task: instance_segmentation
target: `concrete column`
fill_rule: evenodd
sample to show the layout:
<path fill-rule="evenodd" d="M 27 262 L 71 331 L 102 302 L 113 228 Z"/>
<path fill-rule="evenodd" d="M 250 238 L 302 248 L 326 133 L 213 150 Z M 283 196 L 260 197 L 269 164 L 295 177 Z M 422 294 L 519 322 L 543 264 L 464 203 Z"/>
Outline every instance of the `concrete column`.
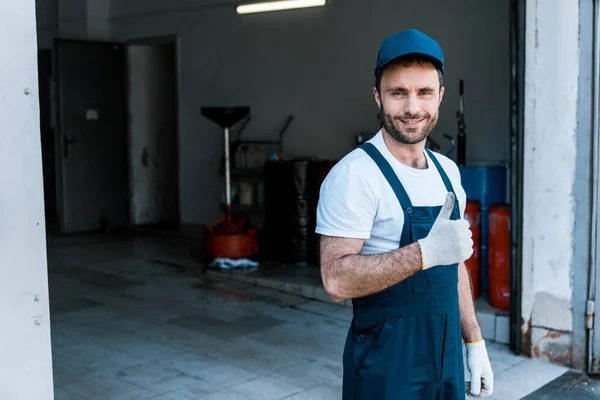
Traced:
<path fill-rule="evenodd" d="M 50 330 L 43 194 L 38 92 L 35 1 L 29 0 L 12 2 L 4 1 L 0 18 L 0 45 L 3 55 L 0 65 L 0 162 L 0 268 L 0 341 L 0 399 L 23 400 L 53 400 L 53 390 Z"/>
<path fill-rule="evenodd" d="M 545 1 L 527 0 L 526 11 L 524 158 L 522 336 L 525 351 L 535 358 L 544 358 L 567 365 L 579 365 L 583 353 L 576 351 L 577 359 L 573 359 L 574 338 L 581 342 L 581 297 L 585 295 L 585 267 L 589 234 L 585 221 L 589 205 L 589 147 L 590 127 L 578 122 L 587 113 L 589 118 L 589 103 L 579 101 L 585 94 L 581 88 L 591 87 L 590 81 L 585 82 L 590 64 L 588 45 L 591 39 L 588 30 L 581 28 L 580 2 L 556 0 Z M 574 295 L 574 285 L 579 289 Z M 574 329 L 574 318 L 578 323 Z"/>

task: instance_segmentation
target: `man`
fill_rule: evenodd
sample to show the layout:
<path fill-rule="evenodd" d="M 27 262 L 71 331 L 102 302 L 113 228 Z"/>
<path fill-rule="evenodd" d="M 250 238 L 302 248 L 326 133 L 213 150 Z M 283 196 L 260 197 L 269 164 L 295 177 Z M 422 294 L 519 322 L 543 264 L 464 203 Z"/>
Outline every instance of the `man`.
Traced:
<path fill-rule="evenodd" d="M 438 122 L 439 108 L 444 93 L 443 82 L 444 64 L 442 51 L 437 42 L 419 31 L 410 29 L 397 33 L 385 39 L 380 47 L 376 65 L 374 95 L 382 117 L 382 129 L 370 140 L 344 157 L 331 171 L 323 183 L 317 214 L 317 233 L 321 235 L 321 275 L 326 292 L 336 301 L 352 299 L 354 312 L 344 351 L 343 399 L 370 399 L 453 400 L 465 398 L 465 393 L 474 397 L 487 397 L 493 392 L 493 374 L 473 305 L 470 278 L 464 263 L 472 254 L 473 243 L 468 222 L 463 218 L 466 200 L 457 166 L 450 159 L 425 149 L 426 138 Z M 472 381 L 465 384 L 461 335 L 466 345 L 466 358 Z"/>

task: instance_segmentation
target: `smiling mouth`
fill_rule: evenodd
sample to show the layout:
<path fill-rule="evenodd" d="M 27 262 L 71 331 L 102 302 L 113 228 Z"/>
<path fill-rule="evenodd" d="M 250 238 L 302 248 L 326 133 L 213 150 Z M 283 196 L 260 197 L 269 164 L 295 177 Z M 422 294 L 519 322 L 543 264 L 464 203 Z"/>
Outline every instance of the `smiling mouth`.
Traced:
<path fill-rule="evenodd" d="M 410 127 L 415 127 L 425 120 L 425 118 L 421 118 L 423 119 L 414 120 L 404 119 L 400 119 L 400 120 L 405 126 Z"/>

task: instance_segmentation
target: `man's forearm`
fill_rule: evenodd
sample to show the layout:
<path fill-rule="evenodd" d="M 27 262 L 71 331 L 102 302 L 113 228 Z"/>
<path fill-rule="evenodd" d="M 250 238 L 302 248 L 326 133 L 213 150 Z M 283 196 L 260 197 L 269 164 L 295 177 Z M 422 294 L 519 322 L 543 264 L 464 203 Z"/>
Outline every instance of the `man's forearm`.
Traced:
<path fill-rule="evenodd" d="M 421 254 L 417 242 L 397 250 L 375 255 L 347 255 L 335 259 L 322 261 L 329 263 L 323 278 L 329 293 L 337 301 L 360 297 L 379 292 L 413 275 L 421 269 Z M 321 241 L 321 246 L 328 246 L 327 240 Z"/>
<path fill-rule="evenodd" d="M 482 333 L 476 315 L 472 294 L 472 287 L 469 273 L 464 263 L 459 263 L 459 281 L 458 285 L 459 295 L 459 304 L 462 333 L 464 341 L 469 342 L 477 341 L 482 339 Z"/>

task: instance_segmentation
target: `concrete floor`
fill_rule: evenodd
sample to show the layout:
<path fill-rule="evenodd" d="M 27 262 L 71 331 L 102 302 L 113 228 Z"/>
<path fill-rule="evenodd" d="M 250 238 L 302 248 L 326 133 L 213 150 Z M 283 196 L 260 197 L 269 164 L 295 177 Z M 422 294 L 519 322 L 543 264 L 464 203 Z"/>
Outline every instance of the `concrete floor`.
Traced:
<path fill-rule="evenodd" d="M 122 235 L 118 236 L 95 236 L 49 239 L 48 248 L 54 376 L 56 400 L 87 399 L 135 400 L 240 399 L 332 400 L 341 398 L 341 354 L 352 311 L 348 308 L 220 277 L 216 274 L 202 274 L 199 265 L 189 254 L 197 243 L 174 238 Z M 535 360 L 513 356 L 505 345 L 489 342 L 488 347 L 496 378 L 494 399 L 520 399 L 563 374 L 567 369 Z"/>
<path fill-rule="evenodd" d="M 569 371 L 548 384 L 525 397 L 523 400 L 589 400 L 600 399 L 600 379 L 591 377 L 583 373 L 575 371 Z"/>

